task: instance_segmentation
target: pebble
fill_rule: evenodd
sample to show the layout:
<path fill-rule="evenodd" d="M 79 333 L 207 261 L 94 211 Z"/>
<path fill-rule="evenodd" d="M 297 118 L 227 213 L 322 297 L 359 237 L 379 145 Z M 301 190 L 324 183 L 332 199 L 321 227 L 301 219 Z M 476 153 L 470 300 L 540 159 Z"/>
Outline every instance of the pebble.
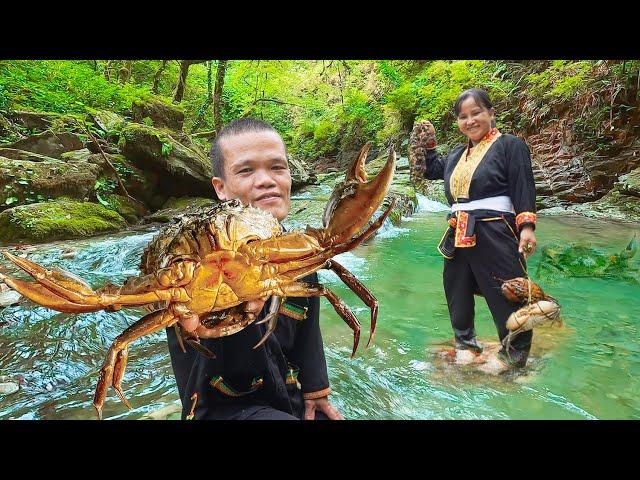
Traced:
<path fill-rule="evenodd" d="M 20 387 L 18 383 L 11 380 L 6 377 L 0 377 L 0 395 L 5 395 L 14 393 L 18 391 Z"/>
<path fill-rule="evenodd" d="M 455 363 L 459 365 L 468 365 L 474 363 L 477 355 L 470 350 L 456 350 Z"/>
<path fill-rule="evenodd" d="M 61 258 L 66 259 L 74 259 L 78 252 L 75 249 L 71 248 L 66 248 L 62 251 Z"/>
<path fill-rule="evenodd" d="M 22 297 L 19 293 L 11 289 L 7 289 L 7 290 L 0 292 L 0 307 L 5 307 L 13 305 L 18 303 Z"/>

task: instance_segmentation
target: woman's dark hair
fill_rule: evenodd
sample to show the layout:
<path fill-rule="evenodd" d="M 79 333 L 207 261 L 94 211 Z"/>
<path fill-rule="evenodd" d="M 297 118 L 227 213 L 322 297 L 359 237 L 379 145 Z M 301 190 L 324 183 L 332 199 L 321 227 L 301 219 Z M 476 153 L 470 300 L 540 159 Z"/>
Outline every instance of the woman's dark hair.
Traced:
<path fill-rule="evenodd" d="M 479 106 L 482 106 L 489 110 L 493 108 L 491 101 L 486 91 L 479 89 L 473 88 L 466 90 L 460 94 L 455 103 L 454 108 L 455 115 L 458 116 L 461 109 L 461 105 L 467 98 L 472 97 Z"/>

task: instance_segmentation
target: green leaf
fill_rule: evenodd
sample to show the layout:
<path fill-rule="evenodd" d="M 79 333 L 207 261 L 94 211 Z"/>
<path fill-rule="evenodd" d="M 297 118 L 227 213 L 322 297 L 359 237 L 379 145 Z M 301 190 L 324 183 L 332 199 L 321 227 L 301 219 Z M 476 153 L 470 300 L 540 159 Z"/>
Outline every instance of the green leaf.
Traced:
<path fill-rule="evenodd" d="M 19 179 L 17 183 L 23 185 L 27 185 L 30 183 L 26 180 L 21 179 L 20 181 Z"/>
<path fill-rule="evenodd" d="M 10 205 L 17 202 L 18 200 L 18 198 L 14 196 L 10 196 L 12 197 L 8 197 L 5 202 L 6 205 Z"/>
<path fill-rule="evenodd" d="M 96 192 L 96 196 L 99 203 L 108 208 L 110 208 L 110 204 L 99 195 L 100 194 Z"/>

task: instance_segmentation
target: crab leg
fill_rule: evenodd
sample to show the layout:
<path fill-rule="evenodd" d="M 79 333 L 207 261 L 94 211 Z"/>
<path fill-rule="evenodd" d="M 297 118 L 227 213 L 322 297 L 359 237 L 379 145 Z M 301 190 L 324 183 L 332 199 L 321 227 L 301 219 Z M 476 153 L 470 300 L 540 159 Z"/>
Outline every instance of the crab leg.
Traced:
<path fill-rule="evenodd" d="M 133 324 L 114 340 L 110 348 L 100 373 L 100 377 L 97 385 L 93 403 L 100 419 L 102 419 L 102 410 L 109 385 L 113 386 L 121 400 L 130 408 L 132 408 L 122 392 L 121 384 L 127 361 L 129 344 L 142 336 L 148 335 L 170 326 L 178 320 L 174 313 L 171 309 L 165 311 L 161 310 L 148 314 Z"/>
<path fill-rule="evenodd" d="M 265 318 L 256 323 L 263 323 L 268 322 L 268 326 L 267 331 L 260 341 L 253 347 L 255 349 L 264 343 L 271 334 L 275 329 L 277 322 L 279 309 L 282 304 L 283 298 L 279 296 L 273 296 L 270 304 L 269 311 Z"/>
<path fill-rule="evenodd" d="M 375 330 L 378 311 L 378 301 L 368 289 L 365 285 L 360 282 L 355 276 L 344 267 L 334 260 L 332 259 L 327 262 L 326 268 L 334 271 L 343 282 L 371 309 L 371 317 L 370 336 L 366 346 L 368 348 L 372 342 Z"/>
<path fill-rule="evenodd" d="M 323 296 L 327 298 L 336 312 L 350 327 L 354 333 L 354 343 L 351 358 L 355 356 L 360 336 L 360 323 L 357 318 L 345 303 L 330 290 L 321 284 L 317 283 L 293 282 L 293 283 L 281 286 L 280 288 L 284 296 L 298 297 L 313 296 Z"/>
<path fill-rule="evenodd" d="M 37 284 L 20 281 L 6 277 L 15 286 L 15 290 L 35 302 L 63 312 L 78 313 L 78 308 L 92 308 L 84 311 L 93 311 L 117 308 L 121 306 L 132 306 L 143 305 L 160 301 L 188 302 L 190 299 L 184 288 L 176 287 L 162 288 L 162 283 L 158 282 L 160 288 L 151 291 L 132 294 L 102 293 L 93 291 L 82 279 L 69 272 L 59 269 L 48 269 L 26 259 L 15 256 L 6 251 L 2 251 L 6 257 L 37 280 Z M 188 272 L 194 272 L 189 267 L 185 276 L 180 271 L 175 278 L 167 278 L 166 282 L 170 285 L 188 276 Z"/>
<path fill-rule="evenodd" d="M 70 313 L 79 313 L 94 312 L 102 309 L 102 306 L 90 305 L 83 305 L 71 302 L 55 294 L 47 289 L 43 286 L 35 283 L 27 282 L 0 274 L 0 280 L 4 282 L 10 287 L 29 299 L 38 304 L 58 311 Z"/>

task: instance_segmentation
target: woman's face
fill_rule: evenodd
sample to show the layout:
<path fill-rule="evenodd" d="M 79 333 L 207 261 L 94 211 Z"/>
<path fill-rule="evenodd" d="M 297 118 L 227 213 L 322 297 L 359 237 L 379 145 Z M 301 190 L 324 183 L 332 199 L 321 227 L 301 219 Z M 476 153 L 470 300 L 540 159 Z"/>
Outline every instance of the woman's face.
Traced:
<path fill-rule="evenodd" d="M 470 96 L 462 102 L 458 116 L 458 125 L 461 132 L 471 140 L 474 145 L 477 143 L 490 131 L 493 118 L 494 118 L 494 109 L 489 109 L 477 104 L 475 99 Z"/>

